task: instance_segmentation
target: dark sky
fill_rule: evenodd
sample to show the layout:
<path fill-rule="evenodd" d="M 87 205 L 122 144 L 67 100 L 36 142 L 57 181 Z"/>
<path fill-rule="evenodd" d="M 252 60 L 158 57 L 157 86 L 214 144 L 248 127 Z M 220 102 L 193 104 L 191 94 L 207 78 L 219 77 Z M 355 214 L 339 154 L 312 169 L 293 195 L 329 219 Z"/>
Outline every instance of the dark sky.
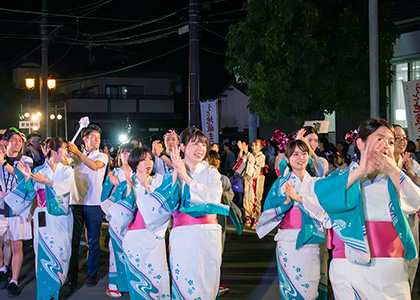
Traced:
<path fill-rule="evenodd" d="M 121 1 L 114 0 L 56 1 L 49 0 L 47 4 L 48 20 L 50 36 L 49 51 L 49 60 L 50 70 L 65 78 L 114 70 L 154 58 L 188 44 L 188 33 L 180 36 L 176 30 L 188 23 L 188 1 L 127 0 Z M 212 1 L 201 1 L 200 16 L 201 99 L 215 97 L 230 77 L 224 68 L 226 44 L 224 38 L 230 24 L 235 23 L 244 16 L 242 9 L 244 0 L 216 0 Z M 2 47 L 0 61 L 4 73 L 25 62 L 40 63 L 41 59 L 39 27 L 41 18 L 41 0 L 33 1 L 4 1 L 0 6 L 0 39 Z M 188 67 L 188 46 L 130 70 L 132 71 L 175 72 L 181 75 L 186 87 Z"/>

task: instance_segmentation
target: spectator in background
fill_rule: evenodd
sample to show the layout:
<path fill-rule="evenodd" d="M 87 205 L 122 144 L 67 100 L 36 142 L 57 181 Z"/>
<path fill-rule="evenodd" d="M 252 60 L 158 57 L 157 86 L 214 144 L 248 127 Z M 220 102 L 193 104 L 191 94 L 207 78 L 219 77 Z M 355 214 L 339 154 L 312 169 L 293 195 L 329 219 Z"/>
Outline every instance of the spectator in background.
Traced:
<path fill-rule="evenodd" d="M 18 286 L 18 281 L 23 259 L 23 240 L 30 240 L 32 236 L 31 224 L 30 219 L 15 214 L 9 206 L 4 201 L 5 197 L 17 187 L 17 180 L 13 167 L 17 166 L 18 162 L 23 162 L 32 168 L 34 160 L 22 154 L 22 148 L 26 136 L 13 127 L 4 133 L 6 138 L 5 142 L 7 146 L 5 149 L 3 143 L 0 152 L 0 181 L 1 195 L 3 204 L 0 208 L 0 257 L 3 258 L 3 240 L 10 240 L 12 252 L 12 277 L 10 281 L 7 285 L 6 267 L 2 261 L 0 261 L 0 287 L 4 289 L 7 286 L 8 294 L 8 297 L 16 297 L 19 295 Z"/>
<path fill-rule="evenodd" d="M 142 142 L 141 144 L 140 139 L 134 137 L 132 138 L 131 138 L 130 142 L 136 147 L 142 147 Z"/>
<path fill-rule="evenodd" d="M 406 153 L 409 153 L 412 158 L 418 163 L 419 162 L 415 154 L 416 154 L 416 148 L 417 148 L 415 143 L 413 141 L 409 140 L 408 140 L 406 149 Z"/>
<path fill-rule="evenodd" d="M 42 150 L 41 145 L 41 137 L 37 135 L 32 135 L 29 139 L 25 144 L 24 153 L 33 160 L 34 164 L 34 168 L 38 166 L 43 165 L 45 162 L 45 156 Z"/>
<path fill-rule="evenodd" d="M 236 158 L 233 152 L 232 151 L 232 144 L 228 142 L 225 142 L 224 145 L 224 150 L 226 154 L 226 157 L 223 169 L 223 174 L 227 174 L 230 169 L 231 171 L 236 162 Z"/>
<path fill-rule="evenodd" d="M 415 155 L 416 157 L 418 162 L 420 162 L 420 139 L 415 140 L 417 141 L 417 152 L 416 150 Z"/>
<path fill-rule="evenodd" d="M 220 147 L 221 146 L 217 143 L 212 143 L 210 149 L 210 150 L 217 151 L 215 152 L 219 153 Z"/>

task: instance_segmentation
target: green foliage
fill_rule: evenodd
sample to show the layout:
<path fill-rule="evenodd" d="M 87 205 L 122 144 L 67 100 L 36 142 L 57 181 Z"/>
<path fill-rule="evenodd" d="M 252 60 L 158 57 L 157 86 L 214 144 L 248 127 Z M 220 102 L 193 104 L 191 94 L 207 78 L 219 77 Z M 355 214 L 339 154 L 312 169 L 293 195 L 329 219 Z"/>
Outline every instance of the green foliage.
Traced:
<path fill-rule="evenodd" d="M 227 70 L 237 77 L 239 81 L 248 84 L 249 109 L 267 121 L 272 121 L 287 117 L 303 119 L 315 110 L 329 112 L 335 111 L 348 113 L 366 111 L 369 107 L 369 46 L 367 1 L 363 0 L 348 1 L 344 0 L 251 0 L 245 6 L 247 17 L 231 27 L 227 36 L 228 52 Z M 382 3 L 379 9 L 379 41 L 381 100 L 382 107 L 386 106 L 385 87 L 391 82 L 392 74 L 390 61 L 393 55 L 394 44 L 398 34 L 391 25 L 388 7 Z"/>

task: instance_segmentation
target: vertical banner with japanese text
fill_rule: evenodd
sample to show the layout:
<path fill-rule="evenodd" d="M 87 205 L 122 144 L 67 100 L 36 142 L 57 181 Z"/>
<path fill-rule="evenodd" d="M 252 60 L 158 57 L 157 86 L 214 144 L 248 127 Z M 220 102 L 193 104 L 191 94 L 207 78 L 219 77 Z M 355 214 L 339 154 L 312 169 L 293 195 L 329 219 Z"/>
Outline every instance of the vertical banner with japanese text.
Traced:
<path fill-rule="evenodd" d="M 420 138 L 420 80 L 411 81 L 403 82 L 403 86 L 405 102 L 407 119 L 408 129 L 408 136 L 411 140 L 415 141 Z"/>
<path fill-rule="evenodd" d="M 201 114 L 201 118 L 202 130 L 205 135 L 209 139 L 210 143 L 219 143 L 219 139 L 218 116 L 218 103 L 217 99 L 212 101 L 200 102 Z"/>

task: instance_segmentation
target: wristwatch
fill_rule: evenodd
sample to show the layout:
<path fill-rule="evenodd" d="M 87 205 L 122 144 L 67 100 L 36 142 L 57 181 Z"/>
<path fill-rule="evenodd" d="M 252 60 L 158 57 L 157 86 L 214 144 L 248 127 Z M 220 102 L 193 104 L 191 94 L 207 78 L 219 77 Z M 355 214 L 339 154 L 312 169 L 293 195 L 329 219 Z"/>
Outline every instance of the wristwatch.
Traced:
<path fill-rule="evenodd" d="M 8 161 L 6 159 L 5 161 L 2 165 L 4 168 L 8 163 Z"/>

